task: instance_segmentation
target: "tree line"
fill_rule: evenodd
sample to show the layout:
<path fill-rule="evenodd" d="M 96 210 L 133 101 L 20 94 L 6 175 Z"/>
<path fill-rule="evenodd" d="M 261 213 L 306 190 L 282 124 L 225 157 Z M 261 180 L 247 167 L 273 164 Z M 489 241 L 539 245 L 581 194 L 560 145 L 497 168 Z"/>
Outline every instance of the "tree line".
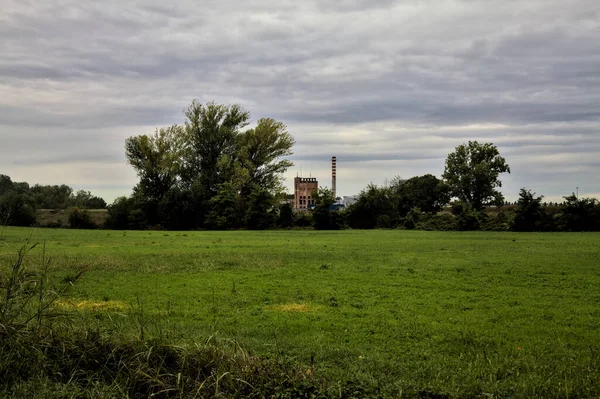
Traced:
<path fill-rule="evenodd" d="M 102 198 L 92 195 L 90 191 L 80 190 L 76 191 L 66 185 L 42 185 L 36 184 L 32 186 L 25 182 L 13 182 L 9 176 L 0 173 L 0 225 L 29 226 L 34 225 L 36 221 L 35 211 L 41 209 L 104 209 L 108 205 Z"/>
<path fill-rule="evenodd" d="M 563 203 L 551 205 L 542 202 L 543 196 L 537 196 L 530 190 L 522 188 L 515 206 L 507 206 L 502 195 L 497 189 L 501 187 L 500 174 L 510 172 L 509 166 L 493 144 L 470 141 L 457 147 L 447 157 L 441 180 L 430 174 L 404 180 L 396 177 L 389 185 L 381 187 L 370 185 L 360 193 L 356 202 L 346 209 L 342 218 L 337 218 L 345 223 L 338 228 L 346 227 L 366 229 L 375 228 L 398 228 L 432 230 L 560 231 L 600 231 L 600 203 L 595 198 L 579 198 L 573 194 L 565 198 Z"/>
<path fill-rule="evenodd" d="M 115 229 L 141 229 L 156 228 L 177 230 L 198 229 L 255 229 L 305 227 L 320 229 L 355 229 L 393 228 L 441 230 L 585 231 L 600 230 L 600 205 L 596 199 L 568 196 L 562 204 L 547 205 L 530 190 L 522 188 L 517 205 L 507 206 L 499 189 L 502 185 L 499 175 L 510 172 L 510 167 L 493 144 L 470 141 L 455 148 L 447 157 L 441 179 L 431 174 L 404 179 L 397 177 L 384 186 L 368 185 L 359 195 L 356 202 L 345 209 L 339 209 L 331 190 L 322 187 L 314 194 L 315 208 L 308 212 L 294 212 L 283 185 L 283 173 L 294 164 L 287 157 L 292 154 L 294 140 L 284 124 L 270 118 L 261 118 L 250 128 L 250 113 L 239 105 L 203 104 L 194 99 L 184 110 L 185 124 L 159 128 L 154 133 L 129 137 L 125 143 L 125 152 L 128 163 L 136 172 L 139 180 L 130 196 L 117 198 L 108 208 L 108 219 L 103 227 Z M 69 186 L 30 186 L 26 183 L 13 183 L 8 176 L 0 176 L 0 223 L 26 225 L 34 224 L 36 208 L 64 209 L 72 206 L 68 224 L 72 227 L 94 227 L 83 208 L 105 208 L 105 201 L 85 191 L 74 192 Z"/>

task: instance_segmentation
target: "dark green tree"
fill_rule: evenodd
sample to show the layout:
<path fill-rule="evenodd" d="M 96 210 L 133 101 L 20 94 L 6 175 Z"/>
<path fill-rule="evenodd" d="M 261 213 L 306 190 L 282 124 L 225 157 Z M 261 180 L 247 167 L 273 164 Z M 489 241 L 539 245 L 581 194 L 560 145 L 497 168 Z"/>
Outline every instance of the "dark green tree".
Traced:
<path fill-rule="evenodd" d="M 115 199 L 113 203 L 108 206 L 109 217 L 106 223 L 107 227 L 117 230 L 125 230 L 130 228 L 130 216 L 133 211 L 138 211 L 136 217 L 136 224 L 139 223 L 140 216 L 143 216 L 145 222 L 145 215 L 142 210 L 138 208 L 134 198 L 120 197 Z"/>
<path fill-rule="evenodd" d="M 73 205 L 73 189 L 66 185 L 39 185 L 37 184 L 29 189 L 29 194 L 35 202 L 35 207 L 38 209 L 65 209 Z"/>
<path fill-rule="evenodd" d="M 332 208 L 336 200 L 333 194 L 333 191 L 327 188 L 320 187 L 312 196 L 315 201 L 315 206 L 312 211 L 313 223 L 313 227 L 318 230 L 337 230 L 343 227 L 342 217 L 339 211 Z"/>
<path fill-rule="evenodd" d="M 209 202 L 210 210 L 207 217 L 206 223 L 209 228 L 216 229 L 227 229 L 238 228 L 241 224 L 239 194 L 235 186 L 231 182 L 226 182 L 219 185 L 217 194 L 211 198 Z"/>
<path fill-rule="evenodd" d="M 13 183 L 10 177 L 6 175 L 0 174 L 0 196 L 2 196 L 9 192 L 13 190 Z"/>
<path fill-rule="evenodd" d="M 294 220 L 293 209 L 292 205 L 286 202 L 279 207 L 278 225 L 283 228 L 287 228 L 292 227 Z"/>
<path fill-rule="evenodd" d="M 482 213 L 483 212 L 479 212 L 471 206 L 471 204 L 459 201 L 452 203 L 452 212 L 457 219 L 457 226 L 458 230 L 479 230 L 481 225 Z"/>
<path fill-rule="evenodd" d="M 512 224 L 511 229 L 515 231 L 535 231 L 537 227 L 544 218 L 544 210 L 542 207 L 542 202 L 543 196 L 537 197 L 531 191 L 521 187 L 514 218 Z"/>
<path fill-rule="evenodd" d="M 69 212 L 68 221 L 70 228 L 75 229 L 92 229 L 97 227 L 92 221 L 86 209 L 76 207 L 72 207 Z"/>
<path fill-rule="evenodd" d="M 129 137 L 124 144 L 128 163 L 134 168 L 140 180 L 137 186 L 137 192 L 148 201 L 157 202 L 179 181 L 183 167 L 186 150 L 186 134 L 183 126 L 173 125 L 174 126 L 157 130 L 153 135 L 142 135 Z"/>
<path fill-rule="evenodd" d="M 572 231 L 600 231 L 600 204 L 597 199 L 591 198 L 578 198 L 574 193 L 571 196 L 565 197 L 565 201 L 561 206 L 562 214 L 560 218 L 560 226 L 561 230 Z"/>
<path fill-rule="evenodd" d="M 154 136 L 131 136 L 126 142 L 127 159 L 137 172 L 140 180 L 134 189 L 134 196 L 151 224 L 158 223 L 168 211 L 162 200 L 169 192 L 171 197 L 165 201 L 171 203 L 175 193 L 191 192 L 198 215 L 187 219 L 195 221 L 197 227 L 205 223 L 213 228 L 232 228 L 231 217 L 224 214 L 230 208 L 226 203 L 235 196 L 235 226 L 243 225 L 251 205 L 251 214 L 257 212 L 257 204 L 250 197 L 257 186 L 266 191 L 260 197 L 268 201 L 261 208 L 271 208 L 274 201 L 282 196 L 282 174 L 293 164 L 285 156 L 290 155 L 294 141 L 284 124 L 268 118 L 260 119 L 254 128 L 242 131 L 250 122 L 250 113 L 238 105 L 220 105 L 213 102 L 205 104 L 195 100 L 184 111 L 186 118 L 185 127 L 176 125 L 156 132 Z"/>
<path fill-rule="evenodd" d="M 35 224 L 35 210 L 26 196 L 15 191 L 9 191 L 0 197 L 0 225 L 19 226 L 31 226 Z"/>
<path fill-rule="evenodd" d="M 285 125 L 270 118 L 263 118 L 258 121 L 256 127 L 239 135 L 237 145 L 237 157 L 247 171 L 248 181 L 242 191 L 253 190 L 256 185 L 273 194 L 282 191 L 281 176 L 289 167 L 293 166 L 293 162 L 282 158 L 292 154 L 291 149 L 295 142 L 292 136 L 288 133 Z"/>
<path fill-rule="evenodd" d="M 71 200 L 71 205 L 75 207 L 81 208 L 92 209 L 106 209 L 106 202 L 102 198 L 95 196 L 94 197 L 90 191 L 78 190 L 74 195 Z"/>
<path fill-rule="evenodd" d="M 160 219 L 160 223 L 164 228 L 172 230 L 184 230 L 193 228 L 201 224 L 200 217 L 200 210 L 197 199 L 191 189 L 186 188 L 172 187 L 161 199 L 158 210 Z"/>
<path fill-rule="evenodd" d="M 366 189 L 362 190 L 356 202 L 349 206 L 346 212 L 346 216 L 349 227 L 363 229 L 371 229 L 377 227 L 381 216 L 387 216 L 389 219 L 389 227 L 394 227 L 400 218 L 398 210 L 398 197 L 394 189 L 390 187 L 379 187 L 370 183 Z"/>
<path fill-rule="evenodd" d="M 254 185 L 247 201 L 247 207 L 245 221 L 247 228 L 260 230 L 269 228 L 273 226 L 275 219 L 275 215 L 273 212 L 273 198 L 268 190 L 258 185 Z"/>
<path fill-rule="evenodd" d="M 502 204 L 503 196 L 496 188 L 501 186 L 499 175 L 506 172 L 510 173 L 510 169 L 504 158 L 500 156 L 497 147 L 490 143 L 481 144 L 476 141 L 469 141 L 468 144 L 462 144 L 447 156 L 443 178 L 450 190 L 450 194 L 471 207 L 476 211 L 481 211 L 486 204 Z"/>
<path fill-rule="evenodd" d="M 211 197 L 216 193 L 220 184 L 227 182 L 230 177 L 223 165 L 229 166 L 235 160 L 237 147 L 236 142 L 242 129 L 248 125 L 250 120 L 250 113 L 239 105 L 222 105 L 211 102 L 204 105 L 197 100 L 193 100 L 191 104 L 184 111 L 186 118 L 185 126 L 190 146 L 184 179 L 190 182 L 197 178 Z"/>
<path fill-rule="evenodd" d="M 400 214 L 404 215 L 414 208 L 419 208 L 421 212 L 432 213 L 436 213 L 450 202 L 449 187 L 441 180 L 430 174 L 421 176 L 417 176 L 404 181 L 396 179 L 400 183 L 390 186 L 398 197 Z"/>

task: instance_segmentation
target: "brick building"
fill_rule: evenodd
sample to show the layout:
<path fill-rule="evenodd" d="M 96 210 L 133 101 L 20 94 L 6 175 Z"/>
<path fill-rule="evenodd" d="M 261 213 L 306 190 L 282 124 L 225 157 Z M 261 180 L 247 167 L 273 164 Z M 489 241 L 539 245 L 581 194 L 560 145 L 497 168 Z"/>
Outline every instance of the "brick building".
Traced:
<path fill-rule="evenodd" d="M 294 180 L 294 210 L 305 210 L 310 208 L 315 205 L 315 201 L 313 197 L 313 193 L 318 189 L 318 182 L 316 178 L 309 178 L 296 177 Z"/>

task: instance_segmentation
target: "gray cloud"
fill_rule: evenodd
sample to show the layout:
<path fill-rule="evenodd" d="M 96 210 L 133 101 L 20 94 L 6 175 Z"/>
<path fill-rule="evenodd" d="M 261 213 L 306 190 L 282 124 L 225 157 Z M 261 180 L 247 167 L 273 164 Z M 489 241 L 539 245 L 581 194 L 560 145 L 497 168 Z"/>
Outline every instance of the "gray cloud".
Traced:
<path fill-rule="evenodd" d="M 123 158 L 123 141 L 128 135 L 150 133 L 155 127 L 183 122 L 182 108 L 194 97 L 202 101 L 239 102 L 252 111 L 254 118 L 269 116 L 283 120 L 297 140 L 294 161 L 327 177 L 329 158 L 333 153 L 350 172 L 337 186 L 350 195 L 368 183 L 403 174 L 442 173 L 445 155 L 462 142 L 473 139 L 495 142 L 514 168 L 504 186 L 507 197 L 515 197 L 520 184 L 542 185 L 541 194 L 562 195 L 564 187 L 581 178 L 591 193 L 600 193 L 600 181 L 591 173 L 581 172 L 598 166 L 593 159 L 600 159 L 598 136 L 600 89 L 600 23 L 600 7 L 595 0 L 467 1 L 383 1 L 347 0 L 335 2 L 249 1 L 164 2 L 144 0 L 125 3 L 64 0 L 57 2 L 5 0 L 0 22 L 0 171 L 21 180 L 90 185 L 112 193 L 136 180 Z"/>

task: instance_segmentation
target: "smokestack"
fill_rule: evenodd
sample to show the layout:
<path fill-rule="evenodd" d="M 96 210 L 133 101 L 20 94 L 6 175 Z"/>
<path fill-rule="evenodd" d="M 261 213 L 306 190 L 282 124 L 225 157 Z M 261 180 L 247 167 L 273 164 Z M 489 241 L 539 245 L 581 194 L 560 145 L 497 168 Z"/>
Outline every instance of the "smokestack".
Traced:
<path fill-rule="evenodd" d="M 332 190 L 334 198 L 337 198 L 336 193 L 336 158 L 334 155 L 332 158 Z"/>

